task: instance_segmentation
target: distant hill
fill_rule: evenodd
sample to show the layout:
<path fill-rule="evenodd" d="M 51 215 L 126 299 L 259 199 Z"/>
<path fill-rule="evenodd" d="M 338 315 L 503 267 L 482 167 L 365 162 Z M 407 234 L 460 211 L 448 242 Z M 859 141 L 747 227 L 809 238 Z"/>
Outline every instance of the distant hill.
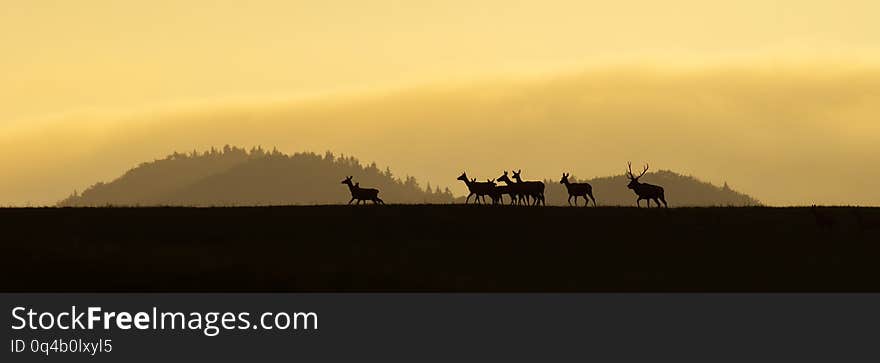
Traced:
<path fill-rule="evenodd" d="M 57 204 L 61 206 L 158 206 L 162 205 L 189 206 L 289 205 L 300 204 L 330 204 L 347 203 L 350 197 L 347 187 L 339 183 L 344 177 L 350 175 L 363 186 L 380 189 L 380 197 L 388 203 L 463 203 L 464 196 L 454 197 L 450 190 L 431 186 L 421 187 L 414 177 L 397 178 L 387 167 L 383 172 L 373 163 L 364 167 L 355 157 L 336 156 L 329 152 L 323 155 L 307 152 L 288 155 L 275 150 L 266 151 L 258 147 L 250 150 L 227 146 L 222 149 L 183 154 L 176 152 L 162 159 L 140 164 L 112 182 L 99 182 L 81 193 L 75 193 Z M 719 187 L 692 177 L 662 170 L 644 175 L 641 181 L 664 186 L 669 206 L 752 206 L 761 204 L 756 199 L 732 189 L 726 185 Z M 628 181 L 623 175 L 586 180 L 593 185 L 594 194 L 600 206 L 634 206 L 636 195 L 626 187 Z M 545 180 L 547 187 L 545 193 L 548 205 L 567 205 L 568 192 L 558 180 Z"/>
<path fill-rule="evenodd" d="M 746 194 L 733 190 L 726 183 L 720 187 L 700 180 L 692 176 L 687 176 L 666 170 L 660 170 L 652 173 L 648 173 L 640 179 L 641 182 L 659 185 L 665 189 L 665 195 L 670 206 L 756 206 L 761 204 L 758 200 Z M 576 181 L 590 183 L 593 188 L 593 193 L 599 206 L 634 206 L 637 197 L 633 191 L 627 188 L 628 179 L 623 175 Z M 548 205 L 567 205 L 568 194 L 566 188 L 557 180 L 544 180 L 547 187 L 545 194 Z M 583 203 L 583 198 L 579 198 L 579 205 Z M 642 206 L 646 205 L 643 199 Z"/>
<path fill-rule="evenodd" d="M 202 153 L 194 151 L 188 154 L 174 153 L 163 159 L 140 164 L 112 182 L 96 184 L 79 194 L 75 193 L 57 204 L 61 206 L 145 206 L 168 205 L 203 206 L 322 204 L 347 203 L 351 197 L 348 188 L 339 182 L 350 174 L 361 186 L 381 189 L 380 197 L 391 203 L 451 203 L 454 199 L 451 191 L 434 188 L 429 191 L 419 185 L 414 177 L 396 178 L 389 169 L 379 170 L 375 163 L 364 167 L 355 157 L 337 157 L 329 152 L 322 156 L 314 153 L 297 153 L 289 156 L 276 150 L 266 151 L 260 148 L 245 149 L 227 146 L 220 150 L 213 149 Z"/>

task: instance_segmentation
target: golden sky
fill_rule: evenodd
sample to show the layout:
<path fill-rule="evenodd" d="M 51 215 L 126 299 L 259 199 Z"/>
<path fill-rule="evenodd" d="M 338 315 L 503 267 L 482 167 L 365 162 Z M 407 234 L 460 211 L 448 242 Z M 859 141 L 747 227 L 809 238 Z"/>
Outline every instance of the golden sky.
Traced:
<path fill-rule="evenodd" d="M 878 192 L 866 187 L 876 175 L 877 109 L 880 87 L 878 52 L 880 2 L 863 0 L 807 0 L 714 2 L 701 0 L 543 1 L 385 1 L 221 1 L 5 0 L 0 17 L 0 169 L 0 204 L 49 203 L 96 181 L 111 179 L 135 164 L 172 152 L 228 143 L 277 145 L 287 152 L 328 149 L 350 153 L 443 186 L 447 175 L 467 166 L 487 178 L 514 162 L 538 177 L 556 177 L 562 167 L 585 177 L 618 173 L 628 157 L 718 182 L 727 181 L 762 200 L 777 204 L 880 203 Z M 467 164 L 430 168 L 418 160 L 439 160 L 439 151 L 451 148 L 482 156 Z M 488 151 L 516 145 L 484 133 L 499 125 L 513 125 L 501 135 L 547 152 L 498 154 Z M 426 135 L 415 151 L 400 145 L 406 134 Z M 335 120 L 339 130 L 312 127 L 314 119 Z M 368 125 L 381 145 L 356 137 Z M 205 134 L 199 129 L 211 124 L 224 126 Z"/>

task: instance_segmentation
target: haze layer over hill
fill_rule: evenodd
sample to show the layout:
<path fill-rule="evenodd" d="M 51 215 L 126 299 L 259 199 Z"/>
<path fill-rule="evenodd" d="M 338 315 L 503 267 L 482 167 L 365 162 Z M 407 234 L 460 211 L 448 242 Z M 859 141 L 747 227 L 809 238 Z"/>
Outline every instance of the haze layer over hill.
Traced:
<path fill-rule="evenodd" d="M 455 178 L 464 170 L 480 180 L 498 176 L 503 169 L 522 168 L 526 179 L 556 178 L 563 171 L 586 178 L 622 174 L 628 161 L 699 177 L 718 185 L 727 182 L 770 205 L 850 204 L 880 205 L 880 191 L 873 182 L 880 178 L 879 128 L 876 105 L 880 103 L 880 72 L 879 68 L 831 66 L 751 66 L 696 69 L 662 69 L 643 67 L 597 69 L 582 73 L 514 80 L 475 81 L 457 86 L 439 85 L 389 92 L 260 103 L 193 106 L 190 110 L 121 115 L 79 114 L 55 120 L 8 127 L 0 135 L 0 204 L 52 203 L 99 180 L 110 180 L 140 161 L 156 159 L 171 150 L 207 149 L 214 145 L 277 145 L 281 151 L 329 150 L 388 165 L 462 195 L 466 190 Z"/>

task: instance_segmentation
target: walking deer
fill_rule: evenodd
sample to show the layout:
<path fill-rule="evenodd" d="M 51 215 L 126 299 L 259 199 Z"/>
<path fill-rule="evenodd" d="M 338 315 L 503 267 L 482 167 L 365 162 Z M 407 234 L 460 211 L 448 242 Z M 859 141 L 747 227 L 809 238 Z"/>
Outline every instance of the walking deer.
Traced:
<path fill-rule="evenodd" d="M 568 203 L 571 207 L 571 200 L 574 196 L 574 206 L 577 206 L 578 197 L 583 197 L 585 200 L 585 208 L 592 199 L 594 206 L 597 206 L 592 193 L 592 186 L 588 183 L 572 183 L 568 180 L 569 174 L 563 172 L 560 184 L 565 185 L 569 194 Z"/>
<path fill-rule="evenodd" d="M 492 197 L 492 193 L 495 186 L 495 182 L 477 182 L 475 178 L 473 180 L 469 180 L 465 172 L 464 172 L 456 179 L 463 181 L 468 188 L 470 193 L 466 198 L 465 204 L 468 204 L 469 198 L 474 195 L 476 195 L 475 200 L 479 203 L 484 196 L 488 196 Z M 482 201 L 484 204 L 485 200 L 483 198 Z"/>
<path fill-rule="evenodd" d="M 510 196 L 511 200 L 511 204 L 521 204 L 525 199 L 528 203 L 528 196 L 523 193 L 523 185 L 516 183 L 510 179 L 508 175 L 508 171 L 504 171 L 502 176 L 501 176 L 496 179 L 500 182 L 504 182 L 507 189 L 506 193 Z"/>
<path fill-rule="evenodd" d="M 626 174 L 630 181 L 627 187 L 635 192 L 638 197 L 637 202 L 637 206 L 640 207 L 640 201 L 644 199 L 647 200 L 648 207 L 650 207 L 650 203 L 652 199 L 660 208 L 660 201 L 662 201 L 664 206 L 668 208 L 668 205 L 665 199 L 664 191 L 663 187 L 655 185 L 639 182 L 639 178 L 643 176 L 649 169 L 649 165 L 645 165 L 644 169 L 638 177 L 634 175 L 631 168 L 631 162 L 628 162 L 628 170 Z"/>
<path fill-rule="evenodd" d="M 513 177 L 516 181 L 517 186 L 521 184 L 521 188 L 520 192 L 526 196 L 528 201 L 528 196 L 534 199 L 533 205 L 539 205 L 537 204 L 545 205 L 544 190 L 545 192 L 545 184 L 540 181 L 522 181 L 521 176 L 521 169 L 513 172 Z"/>
<path fill-rule="evenodd" d="M 370 188 L 360 188 L 359 183 L 355 184 L 352 183 L 352 176 L 349 176 L 340 183 L 348 185 L 349 189 L 351 193 L 352 197 L 348 204 L 350 204 L 354 201 L 357 200 L 356 204 L 360 204 L 362 202 L 371 201 L 375 204 L 384 204 L 384 201 L 378 197 L 379 190 Z"/>

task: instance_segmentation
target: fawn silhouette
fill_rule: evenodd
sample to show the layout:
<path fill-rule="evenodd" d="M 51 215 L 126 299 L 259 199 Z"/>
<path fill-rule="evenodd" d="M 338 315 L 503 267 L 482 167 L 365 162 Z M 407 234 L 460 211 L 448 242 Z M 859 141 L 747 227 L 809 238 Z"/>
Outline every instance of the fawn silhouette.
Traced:
<path fill-rule="evenodd" d="M 592 199 L 594 206 L 597 206 L 592 193 L 592 186 L 588 183 L 572 183 L 568 181 L 569 174 L 563 172 L 560 184 L 565 185 L 569 194 L 568 203 L 571 207 L 571 200 L 574 196 L 574 206 L 577 206 L 577 201 L 579 196 L 585 198 L 585 208 Z"/>
<path fill-rule="evenodd" d="M 472 195 L 476 195 L 475 200 L 480 204 L 482 198 L 486 196 L 492 197 L 495 186 L 495 182 L 477 182 L 475 178 L 469 181 L 465 171 L 456 179 L 464 182 L 468 188 L 470 193 L 466 198 L 465 204 L 468 204 L 469 199 Z M 484 199 L 482 199 L 482 203 L 486 203 Z"/>
<path fill-rule="evenodd" d="M 340 183 L 348 185 L 349 189 L 351 193 L 352 197 L 348 204 L 351 204 L 354 200 L 358 200 L 356 204 L 360 204 L 362 202 L 371 201 L 375 204 L 384 204 L 384 201 L 378 197 L 379 190 L 370 188 L 360 188 L 359 183 L 355 184 L 352 183 L 352 176 L 349 176 Z"/>
<path fill-rule="evenodd" d="M 647 200 L 648 208 L 652 199 L 660 208 L 660 201 L 662 201 L 664 206 L 668 208 L 668 205 L 665 199 L 665 193 L 663 187 L 655 185 L 639 182 L 639 178 L 643 176 L 649 169 L 649 164 L 645 165 L 644 169 L 638 177 L 634 175 L 631 168 L 631 162 L 628 162 L 628 170 L 626 174 L 630 181 L 627 187 L 635 192 L 638 197 L 637 202 L 637 206 L 640 207 L 640 201 L 644 199 Z"/>
<path fill-rule="evenodd" d="M 828 213 L 821 211 L 815 204 L 811 206 L 810 211 L 814 217 L 816 225 L 822 230 L 832 230 L 835 223 L 835 219 Z"/>
<path fill-rule="evenodd" d="M 521 196 L 526 195 L 526 201 L 528 204 L 528 196 L 534 199 L 533 205 L 539 205 L 537 204 L 545 205 L 545 200 L 544 196 L 545 184 L 540 181 L 523 181 L 521 178 L 521 169 L 513 172 L 513 177 L 516 181 L 516 185 L 521 188 L 519 191 Z"/>

